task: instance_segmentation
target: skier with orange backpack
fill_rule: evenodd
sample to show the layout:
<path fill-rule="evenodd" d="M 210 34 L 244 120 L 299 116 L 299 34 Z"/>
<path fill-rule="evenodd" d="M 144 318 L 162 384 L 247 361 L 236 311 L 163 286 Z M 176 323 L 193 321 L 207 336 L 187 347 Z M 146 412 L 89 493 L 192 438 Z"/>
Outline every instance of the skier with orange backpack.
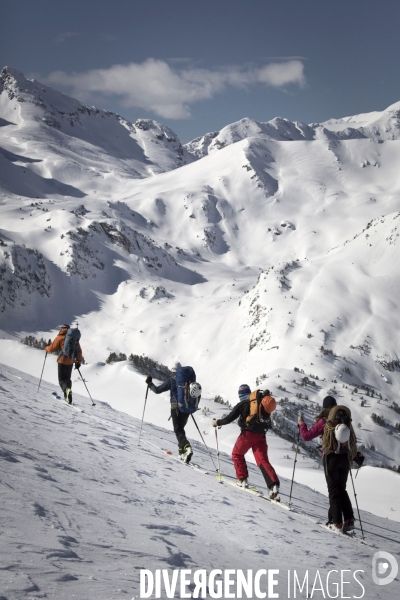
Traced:
<path fill-rule="evenodd" d="M 248 471 L 245 456 L 248 450 L 252 449 L 255 460 L 262 473 L 269 490 L 269 496 L 272 500 L 278 496 L 280 483 L 279 479 L 268 457 L 268 448 L 265 435 L 271 425 L 270 415 L 276 408 L 276 402 L 269 391 L 256 390 L 252 392 L 247 384 L 242 384 L 238 391 L 240 401 L 227 416 L 221 419 L 213 419 L 212 426 L 219 427 L 230 423 L 238 418 L 238 424 L 241 430 L 232 452 L 232 456 L 237 478 L 236 484 L 240 487 L 248 488 Z"/>
<path fill-rule="evenodd" d="M 64 394 L 64 399 L 67 403 L 72 404 L 72 382 L 71 378 L 74 362 L 76 370 L 80 368 L 82 360 L 82 350 L 79 341 L 81 334 L 77 327 L 73 329 L 67 324 L 61 327 L 59 332 L 55 339 L 45 349 L 47 353 L 58 353 L 58 374 L 59 384 Z"/>

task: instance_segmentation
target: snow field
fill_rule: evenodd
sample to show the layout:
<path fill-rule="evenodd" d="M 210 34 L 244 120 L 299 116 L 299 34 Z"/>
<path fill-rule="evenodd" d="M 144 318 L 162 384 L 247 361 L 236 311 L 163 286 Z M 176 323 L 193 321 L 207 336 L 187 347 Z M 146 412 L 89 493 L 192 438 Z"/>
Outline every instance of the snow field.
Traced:
<path fill-rule="evenodd" d="M 143 411 L 146 390 L 145 377 L 126 361 L 108 365 L 101 363 L 84 365 L 80 368 L 91 396 L 110 405 L 113 409 L 131 417 L 141 420 Z M 355 486 L 360 508 L 377 516 L 400 522 L 400 513 L 398 499 L 400 492 L 400 483 L 397 474 L 385 469 L 370 467 L 363 467 L 355 479 Z M 11 368 L 21 368 L 22 364 L 26 373 L 34 377 L 40 376 L 44 359 L 44 352 L 26 347 L 19 343 L 0 339 L 0 352 Z M 295 488 L 298 483 L 327 496 L 327 489 L 321 461 L 310 458 L 301 448 L 295 470 Z M 215 431 L 211 424 L 212 418 L 221 418 L 230 411 L 229 407 L 214 402 L 212 394 L 201 398 L 200 410 L 194 415 L 204 439 L 214 456 L 216 450 Z M 270 431 L 267 436 L 269 457 L 279 476 L 292 480 L 294 455 L 293 444 L 281 438 Z M 169 429 L 170 404 L 168 393 L 157 395 L 149 391 L 146 406 L 144 422 L 151 426 Z M 219 449 L 230 455 L 239 432 L 236 422 L 218 429 Z M 43 380 L 52 384 L 59 391 L 57 376 L 57 367 L 55 358 L 49 354 L 46 360 Z M 79 402 L 80 407 L 89 410 L 90 402 L 86 390 L 77 372 L 73 370 L 73 392 L 81 395 L 85 400 Z M 190 418 L 186 430 L 190 438 L 202 445 L 202 441 L 193 422 Z M 354 507 L 355 501 L 351 483 L 349 478 L 348 488 Z M 304 416 L 309 425 L 312 423 L 311 413 L 304 411 Z M 255 464 L 251 451 L 247 456 L 248 463 Z M 230 398 L 232 406 L 236 403 L 236 398 Z M 229 471 L 234 474 L 232 466 Z"/>
<path fill-rule="evenodd" d="M 279 569 L 279 591 L 286 594 L 287 570 L 303 575 L 307 569 L 313 582 L 317 569 L 323 582 L 331 569 L 361 570 L 358 576 L 366 591 L 365 598 L 395 598 L 396 582 L 381 589 L 371 582 L 371 559 L 374 549 L 326 532 L 305 516 L 284 511 L 264 501 L 223 486 L 212 476 L 204 475 L 177 463 L 163 454 L 161 448 L 176 449 L 172 431 L 145 423 L 141 447 L 136 446 L 139 421 L 100 402 L 91 410 L 85 398 L 75 394 L 75 403 L 85 407 L 85 413 L 77 413 L 50 395 L 56 386 L 43 381 L 40 394 L 36 394 L 38 379 L 2 365 L 0 377 L 0 397 L 4 425 L 1 450 L 3 515 L 1 541 L 4 549 L 0 576 L 2 593 L 10 600 L 45 597 L 95 599 L 138 597 L 140 569 L 186 569 Z M 364 528 L 370 542 L 384 544 L 386 549 L 396 554 L 400 531 L 396 523 L 363 512 Z M 295 506 L 303 509 L 313 518 L 326 516 L 326 498 L 298 484 L 294 494 Z M 209 468 L 210 461 L 201 444 L 194 442 L 196 461 Z M 262 486 L 259 470 L 250 464 L 252 482 Z M 353 579 L 347 590 L 360 596 L 361 587 Z M 231 468 L 229 456 L 221 454 L 222 472 Z M 287 494 L 290 482 L 283 480 L 282 491 Z"/>

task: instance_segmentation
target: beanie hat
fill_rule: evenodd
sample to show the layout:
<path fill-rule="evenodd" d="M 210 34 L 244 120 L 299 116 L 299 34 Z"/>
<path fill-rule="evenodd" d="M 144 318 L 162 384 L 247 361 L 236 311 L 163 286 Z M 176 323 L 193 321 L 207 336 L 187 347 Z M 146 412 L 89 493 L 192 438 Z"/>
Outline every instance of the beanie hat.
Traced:
<path fill-rule="evenodd" d="M 241 384 L 238 390 L 239 399 L 240 397 L 241 401 L 243 399 L 247 399 L 251 392 L 251 391 L 250 387 L 246 384 Z"/>
<path fill-rule="evenodd" d="M 327 408 L 331 408 L 337 405 L 336 399 L 334 397 L 330 396 L 326 396 L 323 401 L 322 407 L 325 409 Z"/>

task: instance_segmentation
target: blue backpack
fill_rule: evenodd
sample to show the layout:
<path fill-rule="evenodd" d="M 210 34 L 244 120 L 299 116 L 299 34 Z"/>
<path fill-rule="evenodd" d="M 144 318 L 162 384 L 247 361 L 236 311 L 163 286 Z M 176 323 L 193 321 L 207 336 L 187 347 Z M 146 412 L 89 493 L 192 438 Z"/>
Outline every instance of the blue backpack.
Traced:
<path fill-rule="evenodd" d="M 81 333 L 77 327 L 73 329 L 69 328 L 65 336 L 63 350 L 61 355 L 69 358 L 74 360 L 77 358 L 79 351 L 79 341 L 81 337 Z"/>
<path fill-rule="evenodd" d="M 188 365 L 184 367 L 179 367 L 176 373 L 176 392 L 179 412 L 190 414 L 198 410 L 198 405 L 201 397 L 196 398 L 192 397 L 189 392 L 189 384 L 196 382 L 196 375 L 194 369 Z"/>

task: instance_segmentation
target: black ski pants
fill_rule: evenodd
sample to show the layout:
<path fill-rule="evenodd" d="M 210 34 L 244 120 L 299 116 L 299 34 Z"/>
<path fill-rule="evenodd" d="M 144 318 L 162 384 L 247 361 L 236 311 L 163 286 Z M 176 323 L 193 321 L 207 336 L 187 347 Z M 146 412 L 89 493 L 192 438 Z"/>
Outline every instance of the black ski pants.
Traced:
<path fill-rule="evenodd" d="M 179 448 L 181 449 L 187 444 L 189 444 L 184 429 L 186 425 L 190 415 L 181 412 L 176 408 L 171 408 L 171 415 L 173 426 L 174 431 L 177 439 Z"/>
<path fill-rule="evenodd" d="M 66 389 L 73 387 L 72 386 L 72 382 L 71 377 L 72 373 L 73 365 L 67 365 L 58 363 L 58 374 L 59 384 L 64 393 Z"/>
<path fill-rule="evenodd" d="M 353 519 L 354 515 L 350 499 L 346 489 L 346 484 L 350 469 L 350 465 L 348 453 L 340 454 L 330 453 L 324 457 L 324 468 L 328 489 L 330 505 L 328 515 L 329 521 L 336 524 L 342 523 L 344 520 Z"/>

